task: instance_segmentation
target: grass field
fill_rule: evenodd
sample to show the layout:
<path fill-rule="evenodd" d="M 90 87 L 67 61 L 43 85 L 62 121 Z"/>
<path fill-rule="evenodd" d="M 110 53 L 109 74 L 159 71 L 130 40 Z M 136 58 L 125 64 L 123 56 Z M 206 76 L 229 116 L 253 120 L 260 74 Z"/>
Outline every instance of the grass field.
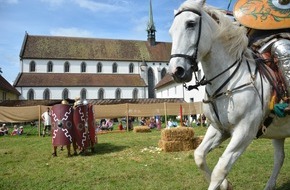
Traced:
<path fill-rule="evenodd" d="M 99 142 L 96 148 L 96 153 L 86 156 L 75 156 L 67 158 L 67 150 L 62 151 L 58 150 L 58 157 L 52 157 L 51 137 L 37 137 L 37 131 L 32 131 L 30 135 L 16 136 L 4 136 L 0 137 L 1 146 L 0 149 L 0 189 L 10 190 L 57 189 L 88 189 L 113 190 L 117 189 L 132 190 L 156 189 L 161 190 L 184 190 L 188 189 L 199 190 L 205 190 L 208 186 L 201 173 L 197 168 L 193 159 L 193 151 L 168 153 L 160 151 L 157 148 L 161 135 L 160 131 L 154 130 L 149 133 L 136 133 L 132 132 L 116 133 L 111 133 L 98 135 Z M 262 190 L 271 173 L 273 164 L 273 150 L 271 141 L 260 139 L 254 141 L 233 167 L 228 177 L 235 190 Z M 290 138 L 285 143 L 286 158 L 284 164 L 277 181 L 277 190 L 290 190 Z M 208 164 L 212 168 L 215 164 L 225 148 L 227 143 L 226 141 L 222 146 L 210 153 L 208 157 Z M 196 135 L 204 135 L 206 128 L 201 127 L 194 128 Z M 28 128 L 24 128 L 28 132 Z"/>

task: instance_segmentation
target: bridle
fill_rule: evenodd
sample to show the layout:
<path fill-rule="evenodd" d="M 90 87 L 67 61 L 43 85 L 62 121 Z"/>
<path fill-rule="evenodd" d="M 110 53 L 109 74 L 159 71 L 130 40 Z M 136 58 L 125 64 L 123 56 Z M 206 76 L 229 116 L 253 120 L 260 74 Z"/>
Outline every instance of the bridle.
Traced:
<path fill-rule="evenodd" d="M 201 33 L 201 25 L 202 27 L 201 20 L 202 22 L 201 16 L 201 12 L 194 9 L 185 9 L 183 10 L 178 12 L 175 16 L 176 18 L 179 15 L 184 12 L 191 12 L 196 14 L 199 15 L 200 19 L 198 34 L 198 37 L 195 43 L 196 51 L 192 54 L 194 55 L 180 54 L 172 54 L 170 59 L 174 58 L 179 57 L 186 59 L 190 61 L 190 64 L 193 70 L 194 71 L 198 71 L 198 67 L 197 56 L 198 49 Z"/>

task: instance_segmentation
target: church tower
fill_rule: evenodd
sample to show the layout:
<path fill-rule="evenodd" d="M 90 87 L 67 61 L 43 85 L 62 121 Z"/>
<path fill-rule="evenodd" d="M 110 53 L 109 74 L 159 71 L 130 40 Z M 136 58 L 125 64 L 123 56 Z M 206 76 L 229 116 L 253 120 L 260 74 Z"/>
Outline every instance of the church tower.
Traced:
<path fill-rule="evenodd" d="M 153 19 L 152 4 L 151 0 L 150 0 L 149 15 L 149 19 L 147 27 L 147 40 L 151 46 L 154 46 L 156 44 L 155 33 L 156 31 Z"/>

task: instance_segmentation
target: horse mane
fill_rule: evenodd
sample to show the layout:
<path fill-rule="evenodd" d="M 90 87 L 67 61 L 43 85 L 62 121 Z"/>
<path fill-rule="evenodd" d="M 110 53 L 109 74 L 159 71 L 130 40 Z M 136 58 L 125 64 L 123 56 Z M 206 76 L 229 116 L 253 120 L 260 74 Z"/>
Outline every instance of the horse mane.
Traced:
<path fill-rule="evenodd" d="M 202 14 L 204 19 L 208 19 L 210 18 L 214 19 L 218 26 L 217 30 L 215 30 L 214 34 L 213 39 L 218 41 L 224 45 L 226 51 L 237 59 L 241 57 L 244 52 L 246 52 L 248 44 L 248 39 L 246 35 L 246 28 L 242 26 L 240 26 L 236 24 L 220 10 L 211 6 L 203 5 L 198 4 L 193 1 L 187 0 L 189 1 L 186 1 L 179 7 L 178 12 L 183 10 L 186 9 L 193 9 L 200 10 Z M 203 14 L 206 14 L 210 17 L 208 17 Z"/>

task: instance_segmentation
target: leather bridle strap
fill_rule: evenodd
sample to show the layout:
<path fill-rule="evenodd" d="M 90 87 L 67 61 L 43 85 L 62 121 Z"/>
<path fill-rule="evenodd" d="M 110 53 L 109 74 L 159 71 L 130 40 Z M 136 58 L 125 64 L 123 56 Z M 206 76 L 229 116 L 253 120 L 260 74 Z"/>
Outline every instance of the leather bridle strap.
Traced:
<path fill-rule="evenodd" d="M 171 58 L 180 57 L 186 59 L 188 59 L 190 61 L 193 71 L 198 71 L 198 64 L 196 60 L 197 60 L 197 55 L 198 49 L 201 33 L 202 20 L 201 17 L 201 12 L 194 9 L 186 9 L 181 11 L 176 14 L 175 13 L 175 17 L 184 12 L 191 12 L 196 14 L 199 15 L 200 19 L 198 35 L 198 37 L 195 44 L 196 48 L 196 50 L 194 54 L 193 55 L 179 54 L 173 54 L 172 53 Z"/>

